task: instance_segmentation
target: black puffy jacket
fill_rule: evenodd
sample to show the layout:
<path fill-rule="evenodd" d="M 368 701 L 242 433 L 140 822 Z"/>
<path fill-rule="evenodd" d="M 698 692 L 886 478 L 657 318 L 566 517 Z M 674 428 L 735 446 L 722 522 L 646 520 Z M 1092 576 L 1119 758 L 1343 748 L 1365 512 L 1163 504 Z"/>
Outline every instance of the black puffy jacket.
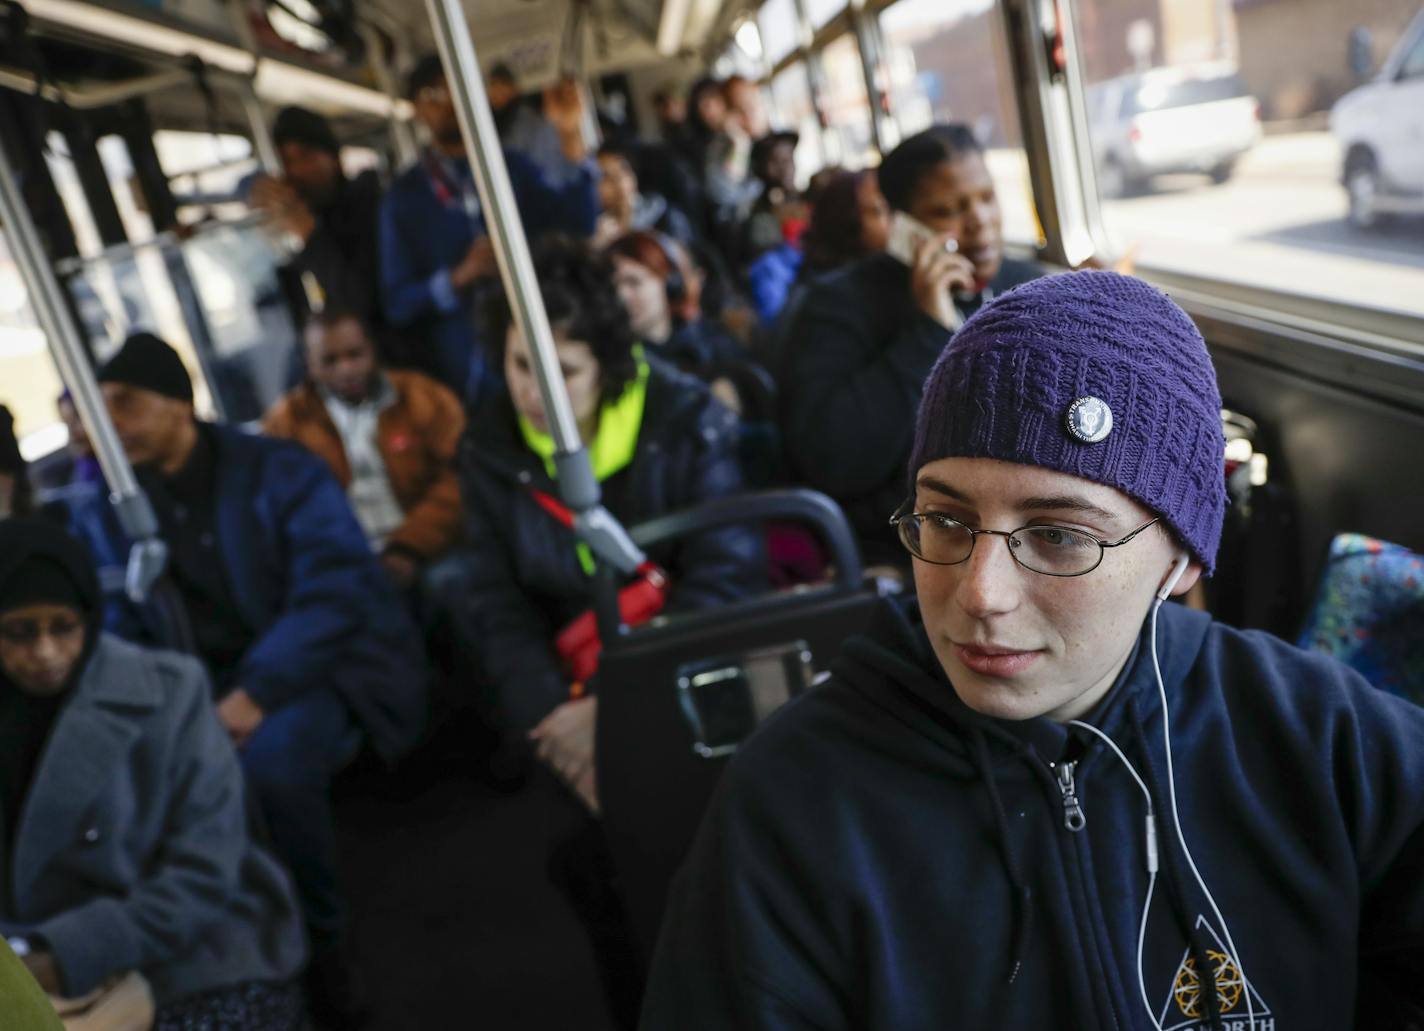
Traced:
<path fill-rule="evenodd" d="M 923 383 L 953 334 L 913 305 L 908 267 L 886 254 L 875 254 L 814 282 L 788 327 L 775 373 L 780 391 L 780 422 L 785 450 L 795 478 L 831 496 L 845 509 L 868 563 L 907 561 L 887 520 L 908 493 L 907 465 Z M 995 296 L 1042 273 L 1037 265 L 1006 259 L 990 288 Z M 966 318 L 982 303 L 982 295 L 959 306 Z"/>
<path fill-rule="evenodd" d="M 569 685 L 552 642 L 560 629 L 592 605 L 592 581 L 579 564 L 574 536 L 537 505 L 529 488 L 557 493 L 540 460 L 522 441 L 508 392 L 500 392 L 473 414 L 460 468 L 468 529 L 469 585 L 458 608 L 463 630 L 478 649 L 482 668 L 495 691 L 507 726 L 527 730 L 568 697 Z M 651 357 L 651 371 L 643 419 L 633 463 L 602 483 L 604 506 L 626 526 L 743 490 L 736 454 L 736 420 L 700 382 Z M 668 611 L 706 608 L 758 593 L 764 587 L 765 565 L 759 527 L 738 525 L 653 549 L 649 556 L 671 575 Z"/>

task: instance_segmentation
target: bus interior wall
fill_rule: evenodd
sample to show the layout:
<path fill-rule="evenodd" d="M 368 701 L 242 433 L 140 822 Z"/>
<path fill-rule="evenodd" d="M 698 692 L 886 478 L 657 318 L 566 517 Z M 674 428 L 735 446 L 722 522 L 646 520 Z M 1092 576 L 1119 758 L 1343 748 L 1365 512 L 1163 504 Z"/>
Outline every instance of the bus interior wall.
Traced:
<path fill-rule="evenodd" d="M 1208 341 L 1217 369 L 1225 406 L 1255 420 L 1264 430 L 1259 446 L 1268 455 L 1271 482 L 1276 488 L 1270 503 L 1288 509 L 1277 513 L 1278 527 L 1296 538 L 1283 543 L 1264 534 L 1248 541 L 1238 559 L 1254 578 L 1273 577 L 1272 586 L 1248 585 L 1246 576 L 1237 576 L 1245 596 L 1232 621 L 1248 627 L 1260 627 L 1294 640 L 1313 595 L 1333 535 L 1347 530 L 1376 536 L 1418 551 L 1424 549 L 1424 494 L 1408 485 L 1424 482 L 1424 455 L 1418 444 L 1424 437 L 1424 411 L 1392 402 L 1215 344 L 1208 327 Z M 1233 570 L 1223 568 L 1221 575 L 1233 578 Z"/>

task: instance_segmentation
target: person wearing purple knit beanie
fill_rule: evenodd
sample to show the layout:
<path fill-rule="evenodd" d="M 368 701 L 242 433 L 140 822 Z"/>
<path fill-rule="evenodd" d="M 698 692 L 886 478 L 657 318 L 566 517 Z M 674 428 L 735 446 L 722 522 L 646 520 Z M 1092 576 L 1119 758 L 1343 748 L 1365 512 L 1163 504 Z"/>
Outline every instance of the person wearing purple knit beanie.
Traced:
<path fill-rule="evenodd" d="M 672 892 L 650 977 L 642 1028 L 1124 1028 L 1160 1031 L 1268 1031 L 1424 1027 L 1424 710 L 1373 688 L 1348 667 L 1260 632 L 1242 632 L 1171 600 L 1214 569 L 1226 501 L 1219 391 L 1206 345 L 1190 318 L 1159 289 L 1113 272 L 1077 272 L 1035 280 L 996 297 L 967 320 L 929 371 L 918 413 L 902 505 L 886 515 L 913 561 L 916 596 L 846 643 L 826 682 L 780 709 L 738 751 Z"/>

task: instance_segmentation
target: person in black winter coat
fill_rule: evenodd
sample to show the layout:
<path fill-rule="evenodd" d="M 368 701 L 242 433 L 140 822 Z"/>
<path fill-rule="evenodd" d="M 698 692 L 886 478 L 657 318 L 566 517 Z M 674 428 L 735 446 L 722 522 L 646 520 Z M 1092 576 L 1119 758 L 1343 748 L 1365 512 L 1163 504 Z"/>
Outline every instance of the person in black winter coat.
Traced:
<path fill-rule="evenodd" d="M 966 127 L 945 124 L 906 139 L 886 157 L 879 170 L 880 187 L 892 210 L 910 215 L 938 235 L 922 244 L 911 267 L 886 253 L 870 256 L 810 288 L 787 331 L 775 376 L 780 392 L 780 419 L 785 450 L 794 476 L 839 501 L 853 524 L 868 563 L 901 562 L 901 554 L 884 519 L 898 501 L 921 383 L 958 324 L 989 298 L 1041 273 L 1036 266 L 1004 258 L 1000 207 L 980 147 Z M 947 240 L 957 245 L 954 254 L 944 250 Z"/>
<path fill-rule="evenodd" d="M 484 666 L 498 693 L 507 724 L 522 731 L 536 727 L 570 699 L 570 683 L 553 645 L 556 632 L 592 605 L 589 559 L 570 532 L 540 507 L 531 490 L 558 496 L 550 471 L 552 446 L 526 343 L 511 323 L 507 305 L 496 304 L 491 315 L 491 361 L 506 374 L 510 386 L 473 414 L 462 459 L 462 487 L 467 513 L 472 580 L 465 609 L 468 631 L 481 645 Z M 540 256 L 537 267 L 567 386 L 609 511 L 627 526 L 741 490 L 742 482 L 735 451 L 735 420 L 700 383 L 638 348 L 613 288 L 607 262 L 561 244 Z M 764 562 L 755 528 L 735 527 L 703 534 L 651 553 L 671 577 L 670 611 L 705 608 L 751 594 L 762 585 Z"/>
<path fill-rule="evenodd" d="M 660 233 L 685 246 L 691 245 L 696 237 L 687 214 L 658 192 L 643 188 L 636 169 L 636 152 L 631 145 L 608 142 L 599 147 L 597 158 L 600 173 L 599 196 L 602 210 L 595 227 L 594 242 L 596 246 L 610 243 L 629 231 L 642 230 Z"/>
<path fill-rule="evenodd" d="M 326 117 L 294 105 L 279 112 L 271 132 L 282 166 L 282 178 L 259 176 L 252 186 L 251 203 L 271 216 L 277 225 L 302 243 L 283 271 L 289 294 L 305 321 L 315 307 L 357 313 L 369 327 L 385 362 L 405 366 L 414 358 L 409 340 L 386 320 L 380 299 L 378 224 L 383 190 L 376 172 L 369 169 L 349 179 L 341 169 L 339 141 Z"/>
<path fill-rule="evenodd" d="M 507 304 L 494 304 L 489 335 L 491 363 L 504 372 L 508 386 L 473 415 L 461 468 L 467 517 L 469 582 L 459 614 L 467 640 L 474 642 L 505 729 L 533 739 L 538 758 L 587 807 L 551 856 L 551 874 L 589 930 L 612 1011 L 621 1026 L 632 1025 L 641 988 L 599 828 L 587 815 L 598 813 L 593 744 L 598 701 L 578 683 L 554 644 L 557 632 L 592 607 L 592 555 L 541 505 L 534 492 L 558 497 L 551 475 L 553 447 L 527 344 L 512 325 Z M 742 490 L 735 448 L 735 420 L 698 381 L 641 352 L 618 300 L 607 261 L 561 243 L 539 255 L 536 268 L 570 399 L 608 510 L 626 526 Z M 651 550 L 649 557 L 669 574 L 668 612 L 708 608 L 758 592 L 766 571 L 757 527 L 728 527 Z"/>
<path fill-rule="evenodd" d="M 918 600 L 846 646 L 826 684 L 786 705 L 740 748 L 669 900 L 642 1019 L 644 1029 L 1061 1028 L 1251 1031 L 1415 1028 L 1424 1008 L 1424 710 L 1375 689 L 1344 665 L 1259 632 L 1241 632 L 1165 599 L 1185 593 L 1216 561 L 1226 497 L 1219 393 L 1204 341 L 1186 314 L 1152 286 L 1111 272 L 1076 272 L 1035 281 L 994 300 L 966 322 L 926 382 L 896 526 L 914 564 Z"/>

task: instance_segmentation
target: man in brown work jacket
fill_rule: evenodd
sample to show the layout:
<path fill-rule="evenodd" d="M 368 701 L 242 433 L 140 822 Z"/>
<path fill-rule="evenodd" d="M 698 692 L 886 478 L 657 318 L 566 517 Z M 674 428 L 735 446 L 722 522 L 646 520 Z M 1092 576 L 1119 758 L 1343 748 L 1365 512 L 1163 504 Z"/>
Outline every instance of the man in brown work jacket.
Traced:
<path fill-rule="evenodd" d="M 278 401 L 265 417 L 263 427 L 267 435 L 295 440 L 326 462 L 345 489 L 355 514 L 382 563 L 399 588 L 414 587 L 423 568 L 449 551 L 459 538 L 462 518 L 459 484 L 452 465 L 465 422 L 464 410 L 454 393 L 436 381 L 418 372 L 381 369 L 370 337 L 357 317 L 339 311 L 314 318 L 309 324 L 305 339 L 308 380 Z"/>

